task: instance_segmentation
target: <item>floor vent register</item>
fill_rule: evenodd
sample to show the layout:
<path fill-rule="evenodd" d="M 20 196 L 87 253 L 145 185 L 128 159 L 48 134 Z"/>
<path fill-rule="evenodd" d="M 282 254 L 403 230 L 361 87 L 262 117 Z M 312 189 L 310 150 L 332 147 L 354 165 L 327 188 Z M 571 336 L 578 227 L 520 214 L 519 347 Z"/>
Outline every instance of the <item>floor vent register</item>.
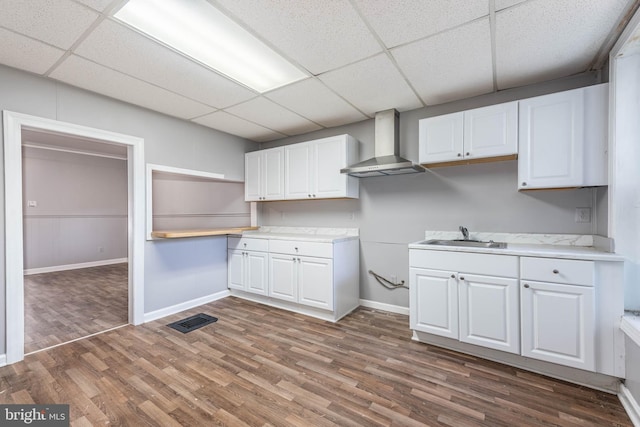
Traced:
<path fill-rule="evenodd" d="M 172 328 L 183 333 L 187 333 L 200 328 L 209 324 L 216 322 L 219 318 L 213 317 L 203 313 L 200 313 L 193 316 L 172 323 L 167 325 Z"/>

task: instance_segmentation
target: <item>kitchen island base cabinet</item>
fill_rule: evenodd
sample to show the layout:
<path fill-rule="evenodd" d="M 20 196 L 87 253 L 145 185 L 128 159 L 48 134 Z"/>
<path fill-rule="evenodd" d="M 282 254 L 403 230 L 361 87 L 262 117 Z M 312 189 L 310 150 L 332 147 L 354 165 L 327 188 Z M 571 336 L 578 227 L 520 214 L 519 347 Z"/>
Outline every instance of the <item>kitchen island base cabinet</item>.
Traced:
<path fill-rule="evenodd" d="M 260 295 L 231 285 L 234 272 L 230 263 L 229 278 L 229 287 L 231 295 L 334 322 L 345 316 L 359 306 L 359 244 L 357 239 L 338 241 L 334 243 L 293 240 L 274 239 L 269 241 L 269 249 L 267 266 L 268 276 L 268 293 Z"/>

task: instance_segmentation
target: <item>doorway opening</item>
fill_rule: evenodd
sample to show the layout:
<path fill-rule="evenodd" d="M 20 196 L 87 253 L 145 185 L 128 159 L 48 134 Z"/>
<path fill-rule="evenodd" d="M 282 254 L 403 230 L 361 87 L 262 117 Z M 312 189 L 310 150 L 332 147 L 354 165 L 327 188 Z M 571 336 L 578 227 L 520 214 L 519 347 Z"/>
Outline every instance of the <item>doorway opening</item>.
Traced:
<path fill-rule="evenodd" d="M 22 129 L 23 189 L 23 243 L 25 318 L 25 355 L 119 327 L 128 324 L 128 300 L 127 213 L 128 197 L 127 174 L 127 150 L 125 146 L 101 143 L 70 136 Z"/>
<path fill-rule="evenodd" d="M 3 111 L 4 142 L 5 198 L 5 235 L 6 303 L 4 308 L 6 321 L 6 353 L 4 359 L 0 355 L 0 364 L 14 363 L 23 359 L 25 352 L 25 310 L 23 216 L 25 202 L 22 196 L 23 185 L 22 172 L 22 139 L 23 131 L 38 132 L 68 138 L 77 142 L 82 141 L 85 148 L 89 144 L 98 144 L 111 146 L 115 149 L 126 150 L 127 166 L 127 264 L 127 321 L 133 325 L 143 323 L 144 309 L 144 244 L 145 240 L 144 213 L 145 206 L 144 187 L 145 176 L 143 139 L 136 137 L 18 113 Z"/>

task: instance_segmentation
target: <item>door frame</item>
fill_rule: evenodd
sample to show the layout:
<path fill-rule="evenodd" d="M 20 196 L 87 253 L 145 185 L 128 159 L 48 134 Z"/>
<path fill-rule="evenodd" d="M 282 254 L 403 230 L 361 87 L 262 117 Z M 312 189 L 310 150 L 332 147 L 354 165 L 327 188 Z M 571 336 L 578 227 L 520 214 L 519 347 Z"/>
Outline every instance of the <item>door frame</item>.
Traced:
<path fill-rule="evenodd" d="M 6 336 L 6 365 L 24 360 L 24 270 L 23 235 L 23 188 L 22 165 L 22 143 L 21 130 L 25 129 L 69 135 L 127 147 L 128 173 L 128 259 L 129 263 L 128 292 L 128 323 L 136 325 L 144 323 L 144 255 L 145 233 L 145 182 L 144 139 L 137 137 L 50 119 L 3 110 L 4 162 L 5 267 L 5 314 Z"/>

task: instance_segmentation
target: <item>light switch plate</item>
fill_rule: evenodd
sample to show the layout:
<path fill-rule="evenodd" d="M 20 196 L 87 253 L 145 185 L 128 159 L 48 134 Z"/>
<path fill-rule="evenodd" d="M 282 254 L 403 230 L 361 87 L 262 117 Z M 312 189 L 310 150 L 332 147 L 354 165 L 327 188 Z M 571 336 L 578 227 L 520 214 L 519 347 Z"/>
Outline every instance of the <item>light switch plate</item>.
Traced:
<path fill-rule="evenodd" d="M 590 223 L 591 221 L 591 208 L 587 207 L 580 207 L 575 209 L 575 222 L 578 223 Z"/>

